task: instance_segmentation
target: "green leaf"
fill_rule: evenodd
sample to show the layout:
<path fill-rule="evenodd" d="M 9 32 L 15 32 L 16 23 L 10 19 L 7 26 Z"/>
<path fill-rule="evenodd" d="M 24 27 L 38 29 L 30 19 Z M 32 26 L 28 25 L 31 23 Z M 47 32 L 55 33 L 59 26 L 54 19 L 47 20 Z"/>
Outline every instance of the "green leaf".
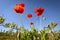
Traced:
<path fill-rule="evenodd" d="M 11 24 L 11 28 L 16 28 L 17 26 L 17 24 L 13 22 Z"/>
<path fill-rule="evenodd" d="M 4 26 L 5 27 L 7 28 L 11 26 L 11 23 L 5 23 Z"/>
<path fill-rule="evenodd" d="M 1 15 L 0 18 L 0 24 L 4 22 L 4 19 Z"/>
<path fill-rule="evenodd" d="M 47 31 L 52 29 L 56 27 L 58 24 L 59 23 L 53 22 L 55 23 L 51 22 L 45 29 L 45 30 L 48 29 Z"/>

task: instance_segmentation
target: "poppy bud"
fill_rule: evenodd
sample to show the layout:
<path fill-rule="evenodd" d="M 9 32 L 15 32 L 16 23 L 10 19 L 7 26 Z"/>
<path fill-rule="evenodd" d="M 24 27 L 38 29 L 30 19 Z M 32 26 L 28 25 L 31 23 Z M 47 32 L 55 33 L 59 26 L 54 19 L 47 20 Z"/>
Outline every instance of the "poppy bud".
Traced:
<path fill-rule="evenodd" d="M 30 25 L 33 25 L 35 23 L 31 22 L 30 21 Z"/>

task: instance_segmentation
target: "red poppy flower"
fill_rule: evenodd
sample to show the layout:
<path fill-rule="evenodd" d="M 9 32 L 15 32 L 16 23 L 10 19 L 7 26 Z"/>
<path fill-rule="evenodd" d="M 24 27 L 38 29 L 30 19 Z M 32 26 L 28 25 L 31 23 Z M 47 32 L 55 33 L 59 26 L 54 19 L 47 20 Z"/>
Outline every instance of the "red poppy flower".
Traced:
<path fill-rule="evenodd" d="M 43 13 L 40 12 L 37 12 L 36 15 L 39 16 Z"/>
<path fill-rule="evenodd" d="M 42 14 L 44 10 L 44 8 L 40 7 L 42 8 L 35 8 L 35 12 L 37 16 L 43 15 Z"/>
<path fill-rule="evenodd" d="M 24 6 L 21 4 L 23 3 L 19 4 L 16 4 L 14 7 L 14 11 L 21 14 L 24 12 Z"/>
<path fill-rule="evenodd" d="M 15 5 L 18 5 L 24 8 L 26 6 L 22 3 L 20 3 Z"/>
<path fill-rule="evenodd" d="M 28 19 L 29 18 L 32 18 L 32 14 L 30 13 L 26 15 Z"/>
<path fill-rule="evenodd" d="M 31 21 L 30 24 L 31 25 L 35 24 Z"/>

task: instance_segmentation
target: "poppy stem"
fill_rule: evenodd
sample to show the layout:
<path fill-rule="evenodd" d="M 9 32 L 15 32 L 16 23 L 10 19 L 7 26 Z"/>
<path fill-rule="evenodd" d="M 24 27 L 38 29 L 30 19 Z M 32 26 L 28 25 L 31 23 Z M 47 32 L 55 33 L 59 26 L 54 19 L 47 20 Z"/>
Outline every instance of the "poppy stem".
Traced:
<path fill-rule="evenodd" d="M 21 26 L 23 27 L 22 15 L 21 14 L 19 15 L 20 17 Z M 17 30 L 17 40 L 19 40 L 19 30 Z"/>
<path fill-rule="evenodd" d="M 20 13 L 20 18 L 21 26 L 25 26 L 23 24 L 22 15 Z"/>
<path fill-rule="evenodd" d="M 34 28 L 34 24 L 30 25 L 30 28 L 33 29 Z"/>
<path fill-rule="evenodd" d="M 40 27 L 42 27 L 42 21 L 41 23 L 42 17 L 40 15 Z"/>

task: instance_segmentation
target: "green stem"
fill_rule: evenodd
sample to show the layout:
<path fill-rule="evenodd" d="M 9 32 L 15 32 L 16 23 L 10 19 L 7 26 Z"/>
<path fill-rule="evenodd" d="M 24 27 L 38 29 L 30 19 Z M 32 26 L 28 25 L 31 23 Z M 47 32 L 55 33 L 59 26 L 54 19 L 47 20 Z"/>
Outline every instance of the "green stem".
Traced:
<path fill-rule="evenodd" d="M 23 15 L 19 14 L 20 16 L 20 20 L 22 28 L 24 26 L 23 23 L 22 16 Z M 19 30 L 17 30 L 17 40 L 19 40 Z"/>
<path fill-rule="evenodd" d="M 22 16 L 23 15 L 19 14 L 20 18 L 21 26 L 23 26 L 22 20 Z M 17 40 L 19 40 L 19 30 L 17 28 Z"/>
<path fill-rule="evenodd" d="M 42 27 L 42 24 L 41 20 L 42 20 L 40 16 L 40 27 Z"/>
<path fill-rule="evenodd" d="M 17 40 L 19 40 L 19 30 L 17 30 Z"/>
<path fill-rule="evenodd" d="M 22 15 L 20 13 L 20 18 L 21 26 L 25 26 L 23 24 Z"/>

